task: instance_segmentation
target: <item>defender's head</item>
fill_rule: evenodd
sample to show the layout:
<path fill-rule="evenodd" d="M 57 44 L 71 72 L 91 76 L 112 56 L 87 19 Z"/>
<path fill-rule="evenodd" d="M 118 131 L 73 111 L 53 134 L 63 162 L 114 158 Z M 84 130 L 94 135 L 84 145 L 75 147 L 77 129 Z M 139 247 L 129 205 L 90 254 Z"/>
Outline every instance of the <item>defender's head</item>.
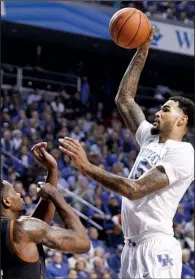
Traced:
<path fill-rule="evenodd" d="M 162 107 L 161 110 L 156 113 L 152 129 L 151 130 L 151 134 L 154 135 L 161 134 L 159 135 L 168 134 L 171 132 L 179 133 L 182 137 L 187 133 L 190 128 L 193 128 L 194 122 L 194 109 L 195 107 L 193 102 L 187 98 L 178 96 L 179 97 L 173 97 L 168 100 Z"/>
<path fill-rule="evenodd" d="M 10 183 L 4 180 L 1 180 L 0 183 L 0 188 L 1 206 L 1 213 L 6 213 L 6 211 L 10 211 L 14 214 L 16 215 L 20 215 L 20 212 L 23 212 L 24 208 L 24 202 L 19 193 L 16 192 L 13 187 Z"/>

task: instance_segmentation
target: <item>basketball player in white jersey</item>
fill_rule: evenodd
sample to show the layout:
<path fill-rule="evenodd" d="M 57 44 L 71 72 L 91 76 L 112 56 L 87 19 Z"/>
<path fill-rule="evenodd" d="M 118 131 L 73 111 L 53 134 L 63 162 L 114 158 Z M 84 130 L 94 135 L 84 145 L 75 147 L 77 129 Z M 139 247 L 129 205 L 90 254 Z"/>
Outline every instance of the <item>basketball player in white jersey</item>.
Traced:
<path fill-rule="evenodd" d="M 128 128 L 135 136 L 136 140 L 140 147 L 140 151 L 133 168 L 128 178 L 121 177 L 107 172 L 91 164 L 88 160 L 81 144 L 76 140 L 69 138 L 60 139 L 60 150 L 71 157 L 77 168 L 84 174 L 99 182 L 105 187 L 123 196 L 122 201 L 122 224 L 125 240 L 125 244 L 121 258 L 121 279 L 134 278 L 181 278 L 182 260 L 182 253 L 179 242 L 174 238 L 173 225 L 173 218 L 180 200 L 191 183 L 194 179 L 194 149 L 190 143 L 182 142 L 183 138 L 190 128 L 193 127 L 194 105 L 190 100 L 182 97 L 175 97 L 166 102 L 162 107 L 155 115 L 153 124 L 147 122 L 141 109 L 134 100 L 140 76 L 146 60 L 152 35 L 147 43 L 138 49 L 127 69 L 121 82 L 116 98 L 116 103 L 121 114 Z"/>

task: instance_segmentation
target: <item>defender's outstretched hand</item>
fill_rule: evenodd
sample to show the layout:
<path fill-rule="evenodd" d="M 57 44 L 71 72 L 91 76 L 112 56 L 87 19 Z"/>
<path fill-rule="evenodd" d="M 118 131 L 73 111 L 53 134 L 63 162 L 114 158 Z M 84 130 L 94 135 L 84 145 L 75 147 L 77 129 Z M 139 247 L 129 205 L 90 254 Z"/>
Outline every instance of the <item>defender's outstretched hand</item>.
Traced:
<path fill-rule="evenodd" d="M 35 159 L 49 170 L 54 169 L 52 168 L 57 168 L 57 163 L 53 156 L 49 154 L 46 150 L 47 146 L 47 142 L 42 142 L 32 146 L 34 147 L 30 150 L 32 151 L 35 158 Z"/>
<path fill-rule="evenodd" d="M 78 168 L 81 172 L 85 172 L 89 167 L 90 166 L 90 162 L 88 160 L 85 152 L 82 146 L 79 142 L 80 141 L 67 137 L 59 139 L 59 143 L 60 143 L 59 149 L 71 158 L 74 163 L 76 168 Z"/>

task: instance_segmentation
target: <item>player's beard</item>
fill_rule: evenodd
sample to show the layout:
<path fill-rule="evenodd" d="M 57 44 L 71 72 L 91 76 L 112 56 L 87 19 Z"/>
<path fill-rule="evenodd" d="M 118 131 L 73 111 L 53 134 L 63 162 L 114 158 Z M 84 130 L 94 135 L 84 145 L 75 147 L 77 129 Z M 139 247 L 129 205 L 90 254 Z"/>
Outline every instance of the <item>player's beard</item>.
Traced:
<path fill-rule="evenodd" d="M 160 133 L 160 129 L 157 127 L 152 127 L 150 131 L 151 131 L 151 135 L 158 135 Z"/>
<path fill-rule="evenodd" d="M 153 126 L 150 131 L 151 131 L 151 135 L 157 135 L 162 134 L 166 135 L 170 133 L 172 131 L 173 127 L 173 123 L 169 121 L 170 122 L 167 122 L 160 126 L 160 125 L 159 123 L 157 127 Z"/>

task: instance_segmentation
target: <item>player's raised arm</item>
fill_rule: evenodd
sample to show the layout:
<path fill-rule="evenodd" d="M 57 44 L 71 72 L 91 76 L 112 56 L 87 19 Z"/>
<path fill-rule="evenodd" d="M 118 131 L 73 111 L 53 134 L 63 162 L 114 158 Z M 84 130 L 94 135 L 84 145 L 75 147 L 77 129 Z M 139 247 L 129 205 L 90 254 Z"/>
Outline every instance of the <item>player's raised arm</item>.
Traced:
<path fill-rule="evenodd" d="M 41 187 L 39 194 L 43 199 L 47 199 L 51 200 L 54 204 L 63 222 L 64 228 L 51 227 L 46 223 L 36 218 L 28 217 L 24 217 L 20 219 L 14 221 L 14 229 L 13 233 L 15 241 L 18 239 L 24 239 L 28 242 L 44 245 L 50 248 L 60 250 L 66 252 L 79 253 L 83 253 L 87 252 L 90 248 L 90 243 L 87 235 L 85 229 L 79 219 L 65 201 L 63 197 L 55 188 L 50 185 L 45 183 Z"/>
<path fill-rule="evenodd" d="M 151 30 L 151 34 L 148 40 L 144 45 L 139 48 L 131 61 L 123 77 L 119 87 L 118 92 L 115 98 L 115 101 L 119 111 L 124 121 L 131 132 L 131 133 L 135 134 L 139 126 L 144 119 L 145 121 L 145 117 L 141 109 L 134 99 L 136 94 L 141 73 L 144 67 L 148 54 L 149 47 L 153 36 L 154 28 Z"/>

